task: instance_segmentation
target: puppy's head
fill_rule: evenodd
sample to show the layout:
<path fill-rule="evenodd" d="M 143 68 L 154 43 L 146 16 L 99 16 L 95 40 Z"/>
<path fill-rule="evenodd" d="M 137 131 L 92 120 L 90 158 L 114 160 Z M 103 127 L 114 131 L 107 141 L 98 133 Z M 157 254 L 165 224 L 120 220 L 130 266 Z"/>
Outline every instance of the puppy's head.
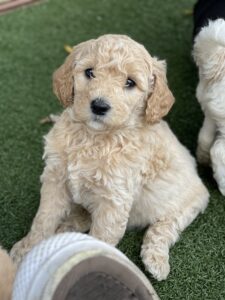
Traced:
<path fill-rule="evenodd" d="M 206 81 L 203 83 L 214 83 L 220 81 L 224 78 L 225 70 L 225 19 L 218 19 L 214 21 L 209 21 L 207 26 L 203 27 L 196 37 L 195 37 L 193 49 L 193 57 L 199 70 L 200 79 Z"/>
<path fill-rule="evenodd" d="M 120 35 L 105 35 L 95 40 L 90 40 L 80 44 L 75 47 L 64 63 L 53 75 L 53 88 L 55 93 L 64 106 L 71 106 L 74 112 L 75 119 L 86 124 L 90 127 L 96 129 L 117 128 L 121 126 L 137 126 L 142 122 L 156 123 L 164 116 L 168 113 L 174 101 L 174 98 L 167 85 L 166 74 L 166 65 L 164 61 L 159 61 L 155 58 L 152 58 L 144 47 L 126 36 Z"/>

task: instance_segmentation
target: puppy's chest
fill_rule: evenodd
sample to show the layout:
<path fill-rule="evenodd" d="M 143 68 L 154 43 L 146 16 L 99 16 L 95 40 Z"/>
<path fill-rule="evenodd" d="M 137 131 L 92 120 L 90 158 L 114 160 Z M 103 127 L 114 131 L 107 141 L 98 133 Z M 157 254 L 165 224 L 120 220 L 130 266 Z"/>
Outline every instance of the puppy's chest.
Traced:
<path fill-rule="evenodd" d="M 141 167 L 143 164 L 140 153 L 128 148 L 124 150 L 119 143 L 114 145 L 109 144 L 95 143 L 97 144 L 79 146 L 79 145 L 74 146 L 73 149 L 69 149 L 67 157 L 68 157 L 67 165 L 68 179 L 68 184 L 74 200 L 77 203 L 82 203 L 89 201 L 90 198 L 101 197 L 113 198 L 117 192 L 119 197 L 119 190 L 126 190 L 130 193 L 133 193 L 137 184 L 140 185 L 141 181 Z"/>
<path fill-rule="evenodd" d="M 156 147 L 157 143 L 157 138 L 153 135 L 149 139 L 138 138 L 135 134 L 133 139 L 130 137 L 125 139 L 120 137 L 91 139 L 90 137 L 84 137 L 79 135 L 79 138 L 74 137 L 73 141 L 66 151 L 68 187 L 75 202 L 80 203 L 84 206 L 89 206 L 103 198 L 114 201 L 122 201 L 129 198 L 138 199 L 144 185 L 154 182 L 160 171 L 164 170 L 167 164 L 165 154 L 162 147 Z"/>

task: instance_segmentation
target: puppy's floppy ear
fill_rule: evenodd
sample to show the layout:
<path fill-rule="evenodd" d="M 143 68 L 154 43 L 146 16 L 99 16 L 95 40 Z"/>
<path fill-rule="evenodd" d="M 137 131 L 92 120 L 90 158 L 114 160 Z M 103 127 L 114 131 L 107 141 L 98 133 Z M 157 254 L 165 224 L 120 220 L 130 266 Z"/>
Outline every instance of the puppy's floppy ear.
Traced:
<path fill-rule="evenodd" d="M 74 83 L 73 70 L 77 62 L 78 62 L 82 55 L 89 51 L 90 46 L 92 45 L 94 40 L 88 40 L 90 41 L 83 42 L 73 48 L 72 51 L 66 59 L 63 65 L 61 66 L 54 72 L 53 77 L 53 91 L 62 104 L 66 107 L 72 104 L 73 103 L 74 95 Z"/>
<path fill-rule="evenodd" d="M 53 77 L 53 91 L 62 104 L 66 107 L 73 103 L 73 88 L 74 90 L 73 83 L 73 78 L 72 71 L 75 64 L 75 47 L 73 50 L 66 59 L 63 65 L 61 66 L 54 72 Z"/>
<path fill-rule="evenodd" d="M 174 102 L 174 97 L 167 84 L 166 71 L 166 62 L 164 61 L 160 61 L 155 58 L 151 58 L 153 59 L 153 65 L 152 63 L 154 81 L 153 84 L 153 89 L 147 101 L 146 116 L 146 120 L 150 123 L 154 123 L 159 122 L 161 118 L 165 116 L 168 113 Z"/>

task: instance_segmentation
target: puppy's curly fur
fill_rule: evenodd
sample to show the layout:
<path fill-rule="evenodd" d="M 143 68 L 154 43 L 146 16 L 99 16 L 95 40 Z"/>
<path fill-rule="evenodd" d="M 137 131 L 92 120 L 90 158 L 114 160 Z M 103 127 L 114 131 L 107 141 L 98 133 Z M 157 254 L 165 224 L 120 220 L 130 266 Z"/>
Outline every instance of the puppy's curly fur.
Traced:
<path fill-rule="evenodd" d="M 180 233 L 192 222 L 199 212 L 203 212 L 208 202 L 208 193 L 197 174 L 194 160 L 186 148 L 181 145 L 170 129 L 166 122 L 161 120 L 169 111 L 174 101 L 173 96 L 167 85 L 165 62 L 151 57 L 144 47 L 126 36 L 116 35 L 104 35 L 97 39 L 90 40 L 76 46 L 65 62 L 53 75 L 54 92 L 66 108 L 51 130 L 45 138 L 45 152 L 44 156 L 46 164 L 41 180 L 42 182 L 40 206 L 29 234 L 14 246 L 11 253 L 14 260 L 18 263 L 22 257 L 34 244 L 58 231 L 72 230 L 88 232 L 93 236 L 113 245 L 117 244 L 123 236 L 127 227 L 148 227 L 142 246 L 141 255 L 146 268 L 158 280 L 165 279 L 169 272 L 169 247 L 175 243 Z M 111 108 L 103 115 L 96 115 L 91 109 L 92 100 L 102 98 Z M 136 83 L 132 88 L 127 85 L 128 77 Z M 85 70 L 92 68 L 92 74 L 88 77 Z"/>
<path fill-rule="evenodd" d="M 225 113 L 225 94 L 224 90 L 225 84 L 225 20 L 221 19 L 217 19 L 216 21 L 210 21 L 209 24 L 200 31 L 195 40 L 193 52 L 194 58 L 199 69 L 199 81 L 196 95 L 205 116 L 204 122 L 199 134 L 198 140 L 197 157 L 200 162 L 206 164 L 212 163 L 214 175 L 221 193 L 225 196 Z"/>

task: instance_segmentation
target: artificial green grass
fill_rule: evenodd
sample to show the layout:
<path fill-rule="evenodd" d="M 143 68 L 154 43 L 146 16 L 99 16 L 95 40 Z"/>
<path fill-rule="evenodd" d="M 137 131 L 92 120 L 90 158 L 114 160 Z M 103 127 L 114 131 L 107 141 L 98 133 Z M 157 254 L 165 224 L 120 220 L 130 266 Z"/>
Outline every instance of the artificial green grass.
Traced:
<path fill-rule="evenodd" d="M 50 113 L 60 111 L 61 108 L 52 92 L 51 81 L 52 72 L 62 63 L 66 55 L 63 49 L 65 43 L 73 44 L 107 33 L 121 33 L 129 35 L 146 46 L 150 53 L 167 60 L 169 84 L 176 98 L 176 103 L 167 119 L 180 140 L 194 153 L 196 146 L 197 134 L 202 121 L 202 114 L 195 98 L 195 89 L 197 82 L 197 74 L 191 58 L 192 17 L 185 15 L 185 10 L 192 8 L 194 0 L 141 0 L 137 1 L 131 0 L 122 1 L 110 0 L 51 0 L 4 15 L 0 16 L 0 167 L 0 242 L 9 249 L 13 244 L 27 233 L 38 206 L 40 185 L 39 178 L 43 168 L 42 155 L 43 146 L 42 137 L 49 129 L 49 125 L 40 125 L 39 120 Z M 225 200 L 218 191 L 209 169 L 201 167 L 200 173 L 211 194 L 211 201 L 204 215 L 199 216 L 181 236 L 180 240 L 172 249 L 170 254 L 171 273 L 166 281 L 157 282 L 148 275 L 161 299 L 189 299 L 193 300 L 206 299 L 225 299 Z M 122 251 L 140 267 L 144 269 L 139 256 L 143 232 L 134 231 L 126 234 L 119 246 Z"/>

